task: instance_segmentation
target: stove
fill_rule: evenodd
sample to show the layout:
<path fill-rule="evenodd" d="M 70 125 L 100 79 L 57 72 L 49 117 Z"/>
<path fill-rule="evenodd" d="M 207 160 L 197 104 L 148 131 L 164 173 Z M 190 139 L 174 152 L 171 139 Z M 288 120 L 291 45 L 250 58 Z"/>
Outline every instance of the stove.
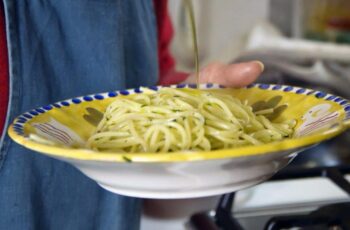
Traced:
<path fill-rule="evenodd" d="M 298 159 L 289 166 L 282 170 L 267 182 L 239 192 L 222 195 L 216 209 L 208 212 L 198 213 L 191 216 L 187 225 L 189 229 L 214 230 L 222 229 L 225 230 L 255 230 L 264 229 L 268 230 L 297 229 L 305 230 L 318 229 L 345 230 L 350 229 L 350 164 L 342 164 L 335 166 L 328 166 L 306 167 L 301 162 L 308 162 L 303 159 Z M 314 152 L 317 148 L 310 150 Z"/>

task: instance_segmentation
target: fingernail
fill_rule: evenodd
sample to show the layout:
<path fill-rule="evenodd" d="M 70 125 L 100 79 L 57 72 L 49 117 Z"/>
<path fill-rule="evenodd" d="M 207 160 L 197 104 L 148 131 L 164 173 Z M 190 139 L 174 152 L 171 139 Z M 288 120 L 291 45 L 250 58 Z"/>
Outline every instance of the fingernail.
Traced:
<path fill-rule="evenodd" d="M 265 67 L 264 68 L 264 64 L 260 61 L 253 61 L 256 62 L 258 65 L 259 63 L 260 69 L 261 67 L 261 72 L 263 72 Z"/>

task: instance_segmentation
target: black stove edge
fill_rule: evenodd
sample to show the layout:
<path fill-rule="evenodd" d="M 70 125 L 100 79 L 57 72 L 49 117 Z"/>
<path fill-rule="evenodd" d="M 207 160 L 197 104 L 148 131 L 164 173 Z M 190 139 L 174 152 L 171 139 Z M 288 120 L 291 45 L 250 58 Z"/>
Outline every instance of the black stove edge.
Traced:
<path fill-rule="evenodd" d="M 328 229 L 328 227 L 337 226 L 344 230 L 350 230 L 350 217 L 346 214 L 350 215 L 350 202 L 346 202 L 344 203 L 334 204 L 321 207 L 313 212 L 307 215 L 278 216 L 271 218 L 265 227 L 265 230 L 277 230 L 296 227 L 300 227 L 305 230 L 310 229 L 323 229 Z M 244 230 L 244 229 L 235 218 L 232 213 L 232 208 L 234 201 L 235 193 L 223 194 L 217 206 L 214 218 L 207 215 L 209 213 L 199 213 L 192 215 L 190 221 L 192 229 L 209 230 Z M 350 166 L 339 166 L 335 167 L 326 167 L 304 168 L 297 170 L 290 170 L 287 168 L 274 175 L 269 181 L 318 177 L 327 177 L 350 196 L 350 183 L 345 179 L 344 175 L 350 173 Z M 342 212 L 337 212 L 333 210 L 339 210 Z M 346 213 L 343 215 L 340 213 Z"/>

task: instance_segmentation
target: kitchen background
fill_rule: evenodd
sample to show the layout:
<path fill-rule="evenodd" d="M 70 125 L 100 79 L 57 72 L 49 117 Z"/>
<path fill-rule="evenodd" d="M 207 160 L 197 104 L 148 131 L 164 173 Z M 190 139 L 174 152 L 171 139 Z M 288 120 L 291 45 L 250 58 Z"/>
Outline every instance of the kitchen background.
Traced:
<path fill-rule="evenodd" d="M 296 85 L 318 89 L 350 99 L 350 1 L 346 0 L 214 0 L 194 0 L 200 56 L 200 65 L 203 66 L 212 61 L 233 62 L 248 60 L 261 60 L 265 65 L 265 70 L 258 82 Z M 208 222 L 215 223 L 215 210 L 221 197 L 185 200 L 146 200 L 141 225 L 143 230 L 164 229 L 200 229 L 198 219 L 205 222 L 208 230 L 219 226 L 223 229 L 291 229 L 296 226 L 303 230 L 310 226 L 314 229 L 350 229 L 349 223 L 350 217 L 343 213 L 350 213 L 349 197 L 350 185 L 345 178 L 350 179 L 350 133 L 347 132 L 338 137 L 299 154 L 293 162 L 269 181 L 236 193 L 232 209 L 228 206 L 230 210 L 230 217 L 228 221 L 237 220 L 239 226 L 235 228 L 217 222 L 210 228 Z M 177 69 L 184 71 L 194 71 L 191 34 L 182 0 L 169 0 L 169 9 L 175 29 L 175 35 L 172 45 L 172 51 L 177 63 Z M 326 205 L 337 205 L 336 210 L 342 209 L 342 214 L 336 215 L 333 208 Z M 322 213 L 322 218 L 315 218 L 320 213 Z M 225 197 L 233 198 L 233 195 Z"/>

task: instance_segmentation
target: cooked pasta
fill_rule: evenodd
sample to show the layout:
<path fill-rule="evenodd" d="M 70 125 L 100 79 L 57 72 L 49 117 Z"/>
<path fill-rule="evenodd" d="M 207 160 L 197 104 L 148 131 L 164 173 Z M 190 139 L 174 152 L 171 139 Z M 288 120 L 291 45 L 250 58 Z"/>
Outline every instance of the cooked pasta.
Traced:
<path fill-rule="evenodd" d="M 193 89 L 183 89 L 163 88 L 152 94 L 138 94 L 126 97 L 119 97 L 107 107 L 103 117 L 92 136 L 87 140 L 88 147 L 97 151 L 118 152 L 164 152 L 187 151 L 204 151 L 252 145 L 257 145 L 281 140 L 292 135 L 295 121 L 289 121 L 278 123 L 272 122 L 264 116 L 273 113 L 274 108 L 253 112 L 252 107 L 230 95 L 223 95 L 208 91 L 201 91 Z"/>

